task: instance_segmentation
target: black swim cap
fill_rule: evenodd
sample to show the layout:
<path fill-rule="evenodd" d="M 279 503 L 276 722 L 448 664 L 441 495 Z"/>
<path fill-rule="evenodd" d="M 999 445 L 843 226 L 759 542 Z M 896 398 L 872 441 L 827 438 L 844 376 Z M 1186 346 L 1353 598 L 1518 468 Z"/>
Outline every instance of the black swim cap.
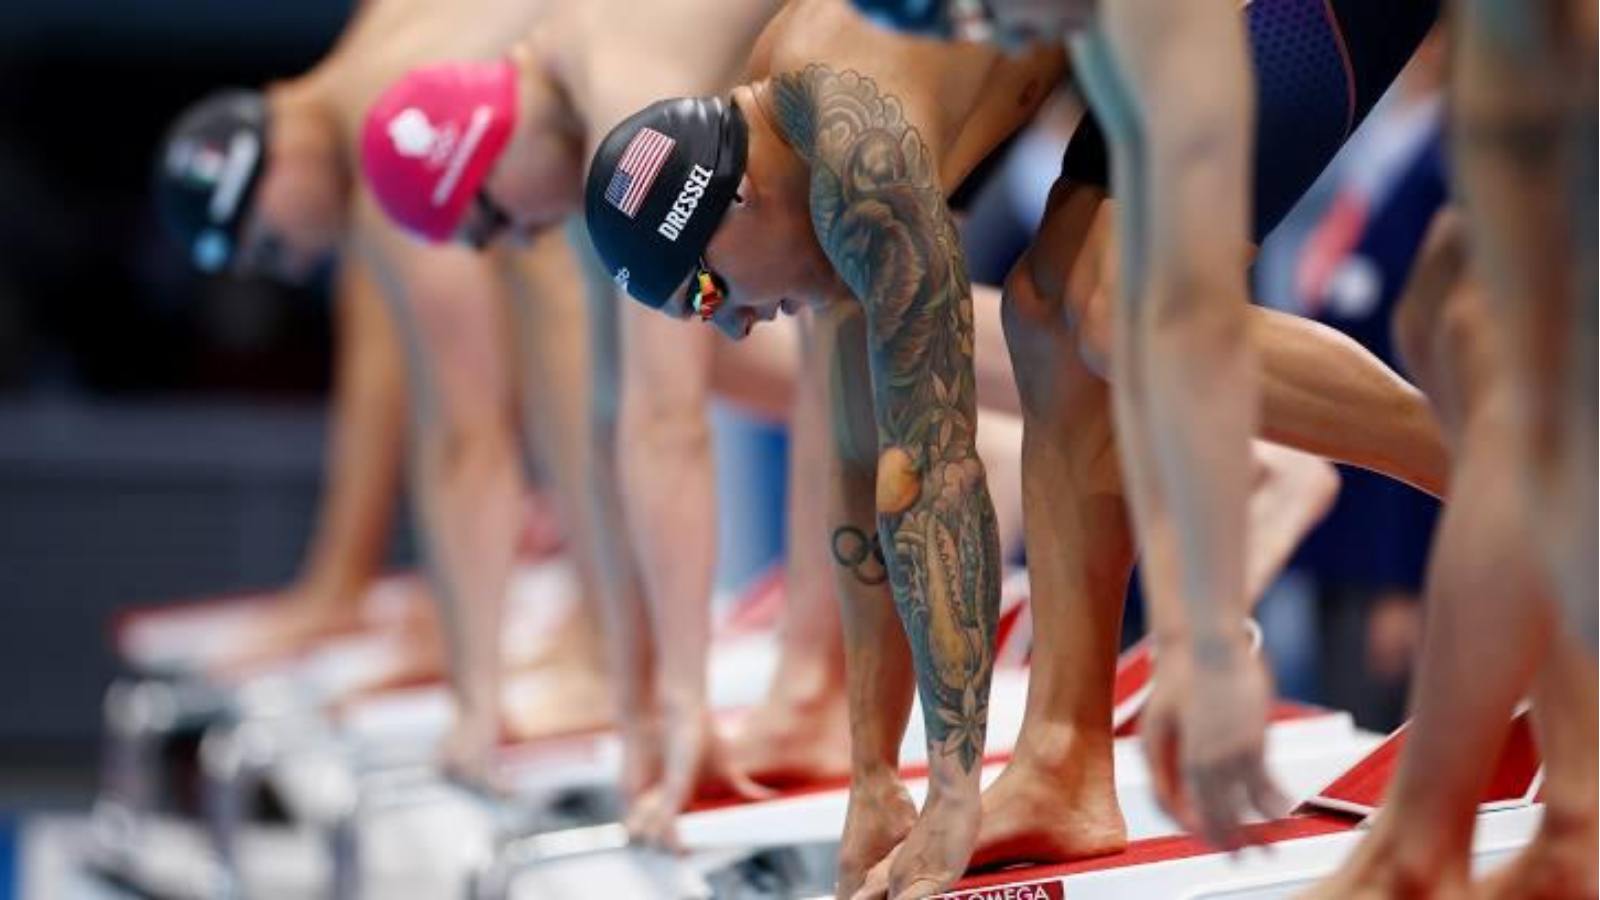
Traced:
<path fill-rule="evenodd" d="M 657 102 L 617 125 L 597 148 L 587 177 L 585 207 L 587 224 L 594 247 L 614 280 L 635 298 L 659 310 L 694 269 L 733 200 L 746 165 L 748 138 L 747 124 L 737 105 L 723 98 L 682 98 Z"/>
<path fill-rule="evenodd" d="M 194 265 L 208 272 L 223 269 L 234 256 L 237 239 L 265 165 L 267 132 L 267 107 L 262 93 L 235 89 L 215 92 L 186 109 L 164 138 L 153 183 L 157 207 L 170 233 L 189 253 Z"/>
<path fill-rule="evenodd" d="M 985 0 L 854 0 L 855 7 L 868 18 L 896 31 L 943 39 L 958 38 L 976 40 L 988 39 L 991 35 L 992 15 Z"/>

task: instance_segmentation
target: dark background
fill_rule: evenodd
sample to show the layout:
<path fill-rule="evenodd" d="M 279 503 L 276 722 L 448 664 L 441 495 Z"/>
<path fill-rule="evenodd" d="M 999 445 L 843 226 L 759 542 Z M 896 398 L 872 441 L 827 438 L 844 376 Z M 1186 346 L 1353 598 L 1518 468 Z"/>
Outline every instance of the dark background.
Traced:
<path fill-rule="evenodd" d="M 158 139 L 177 110 L 218 85 L 256 85 L 303 71 L 326 51 L 351 8 L 346 1 L 48 0 L 0 5 L 0 772 L 44 765 L 81 766 L 94 758 L 101 691 L 114 670 L 106 641 L 111 610 L 128 604 L 282 584 L 294 575 L 318 489 L 324 402 L 330 369 L 329 306 L 323 285 L 294 291 L 267 283 L 200 277 L 161 238 L 145 191 Z"/>

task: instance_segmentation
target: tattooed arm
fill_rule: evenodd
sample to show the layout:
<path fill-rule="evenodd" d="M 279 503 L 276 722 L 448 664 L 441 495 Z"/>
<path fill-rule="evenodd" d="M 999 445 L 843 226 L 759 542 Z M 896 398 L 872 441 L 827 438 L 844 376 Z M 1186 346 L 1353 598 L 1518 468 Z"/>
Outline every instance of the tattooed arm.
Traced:
<path fill-rule="evenodd" d="M 964 261 L 931 151 L 905 117 L 901 102 L 858 73 L 816 65 L 772 79 L 779 130 L 811 167 L 810 199 L 814 228 L 824 251 L 864 309 L 877 435 L 875 510 L 894 598 L 911 649 L 928 738 L 932 779 L 928 806 L 896 864 L 895 880 L 946 884 L 961 874 L 976 836 L 979 763 L 983 752 L 998 603 L 1000 562 L 994 512 L 976 450 L 972 305 Z"/>

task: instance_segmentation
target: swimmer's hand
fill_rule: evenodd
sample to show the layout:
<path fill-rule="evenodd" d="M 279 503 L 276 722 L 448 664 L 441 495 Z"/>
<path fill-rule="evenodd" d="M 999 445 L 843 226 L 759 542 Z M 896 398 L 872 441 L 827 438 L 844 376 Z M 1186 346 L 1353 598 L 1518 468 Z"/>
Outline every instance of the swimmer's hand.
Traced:
<path fill-rule="evenodd" d="M 931 762 L 929 798 L 905 840 L 869 871 L 863 884 L 853 895 L 853 900 L 922 900 L 944 892 L 964 874 L 978 836 L 981 807 L 978 784 L 957 761 L 940 755 Z"/>
<path fill-rule="evenodd" d="M 1152 774 L 1157 800 L 1180 826 L 1224 850 L 1235 851 L 1253 842 L 1241 825 L 1253 813 L 1271 820 L 1287 814 L 1291 805 L 1266 771 L 1264 754 L 1267 723 L 1273 695 L 1271 679 L 1261 658 L 1252 652 L 1248 635 L 1243 633 L 1196 644 L 1187 639 L 1160 644 L 1153 691 L 1142 717 L 1142 743 Z"/>
<path fill-rule="evenodd" d="M 775 795 L 773 791 L 755 783 L 733 764 L 725 738 L 717 732 L 708 710 L 702 707 L 692 712 L 666 715 L 663 736 L 661 778 L 643 791 L 631 803 L 625 823 L 631 840 L 640 845 L 677 853 L 685 852 L 675 829 L 677 816 L 697 798 L 712 799 L 732 797 L 748 801 L 765 800 Z"/>
<path fill-rule="evenodd" d="M 841 900 L 851 898 L 867 883 L 869 871 L 892 856 L 893 852 L 909 833 L 917 818 L 917 809 L 897 772 L 885 768 L 878 773 L 855 773 L 852 778 L 847 815 L 839 850 L 836 895 Z M 886 869 L 880 873 L 882 879 L 888 878 Z"/>

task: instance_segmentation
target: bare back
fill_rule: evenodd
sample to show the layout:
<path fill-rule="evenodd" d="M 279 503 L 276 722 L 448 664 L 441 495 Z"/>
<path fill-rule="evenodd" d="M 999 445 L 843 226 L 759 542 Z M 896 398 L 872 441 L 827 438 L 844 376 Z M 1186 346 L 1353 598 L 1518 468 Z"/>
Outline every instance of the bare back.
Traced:
<path fill-rule="evenodd" d="M 653 102 L 665 98 L 719 93 L 732 88 L 759 33 L 783 3 L 779 0 L 587 0 L 565 4 L 529 37 L 550 62 L 575 111 L 587 124 L 589 150 L 621 120 Z"/>
<path fill-rule="evenodd" d="M 455 0 L 447 5 L 430 0 L 370 0 L 362 6 L 330 54 L 307 78 L 335 112 L 346 148 L 353 156 L 366 109 L 388 85 L 414 67 L 440 61 L 492 59 L 501 55 L 562 4 L 555 0 Z"/>
<path fill-rule="evenodd" d="M 936 159 L 943 188 L 950 192 L 993 150 L 1032 117 L 1066 69 L 1063 53 L 1056 47 L 1012 58 L 986 45 L 966 43 L 949 44 L 903 37 L 867 22 L 844 0 L 793 0 L 761 38 L 745 77 L 752 82 L 819 63 L 837 71 L 853 70 L 876 81 L 880 92 L 900 99 L 907 121 L 915 124 Z"/>

